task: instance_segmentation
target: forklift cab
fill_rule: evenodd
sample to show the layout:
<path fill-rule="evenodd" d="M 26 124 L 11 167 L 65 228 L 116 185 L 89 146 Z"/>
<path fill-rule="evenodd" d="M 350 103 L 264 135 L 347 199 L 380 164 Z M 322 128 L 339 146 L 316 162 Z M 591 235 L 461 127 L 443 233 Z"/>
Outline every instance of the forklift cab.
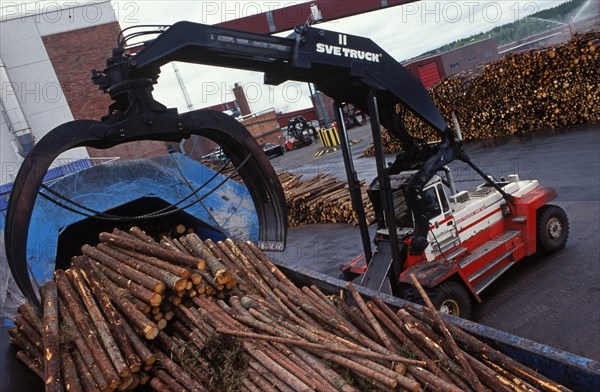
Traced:
<path fill-rule="evenodd" d="M 441 253 L 457 245 L 459 242 L 455 219 L 441 177 L 436 175 L 424 189 L 424 193 L 428 195 L 433 204 L 427 217 L 430 223 L 429 231 L 427 239 L 430 245 L 425 249 L 425 254 L 428 261 L 431 261 L 438 257 Z"/>
<path fill-rule="evenodd" d="M 455 220 L 444 183 L 440 176 L 436 175 L 428 182 L 423 192 L 428 195 L 432 203 L 427 216 L 430 223 L 428 238 L 429 246 L 424 250 L 427 261 L 432 261 L 445 251 L 459 243 Z M 399 240 L 406 239 L 414 231 L 414 221 L 413 212 L 408 209 L 406 202 L 406 188 L 414 172 L 410 171 L 390 176 L 390 181 L 393 197 L 394 209 Z M 377 237 L 388 239 L 389 234 L 385 222 L 381 200 L 381 195 L 377 179 L 375 179 L 369 189 L 369 197 L 376 212 L 378 224 Z"/>

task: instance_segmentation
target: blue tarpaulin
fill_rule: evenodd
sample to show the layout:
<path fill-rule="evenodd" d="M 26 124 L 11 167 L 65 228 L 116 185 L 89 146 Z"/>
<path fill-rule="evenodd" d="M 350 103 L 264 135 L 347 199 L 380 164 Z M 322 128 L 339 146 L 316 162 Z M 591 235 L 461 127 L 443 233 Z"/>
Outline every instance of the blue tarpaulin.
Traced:
<path fill-rule="evenodd" d="M 107 211 L 143 198 L 159 198 L 168 205 L 175 203 L 189 195 L 216 174 L 213 170 L 181 154 L 175 153 L 154 158 L 126 161 L 117 161 L 86 168 L 82 166 L 79 171 L 66 175 L 48 184 L 54 190 L 74 201 L 91 209 L 99 211 Z M 204 223 L 203 227 L 214 228 L 220 235 L 242 240 L 258 241 L 258 222 L 255 207 L 246 186 L 229 179 L 201 201 L 186 209 L 185 212 Z M 68 226 L 86 219 L 86 217 L 67 210 L 45 199 L 38 195 L 31 222 L 28 239 L 28 262 L 32 276 L 40 283 L 51 279 L 55 266 L 59 234 Z M 216 188 L 226 177 L 218 175 L 180 206 L 186 205 Z M 9 273 L 3 243 L 1 243 L 1 272 L 5 281 Z M 1 217 L 0 231 L 3 242 L 4 216 Z"/>

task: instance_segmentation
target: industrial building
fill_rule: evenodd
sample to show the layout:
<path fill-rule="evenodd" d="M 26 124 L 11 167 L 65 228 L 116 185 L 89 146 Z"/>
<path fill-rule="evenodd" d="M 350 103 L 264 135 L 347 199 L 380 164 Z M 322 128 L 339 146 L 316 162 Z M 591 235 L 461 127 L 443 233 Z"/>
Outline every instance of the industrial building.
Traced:
<path fill-rule="evenodd" d="M 459 73 L 464 71 L 500 59 L 495 38 L 491 37 L 490 38 L 480 41 L 449 51 L 424 57 L 413 59 L 403 64 L 412 74 L 419 78 L 426 88 L 436 84 L 442 79 Z"/>
<path fill-rule="evenodd" d="M 101 100 L 100 95 L 89 89 L 90 78 L 88 62 L 93 60 L 93 48 L 101 46 L 97 44 L 99 34 L 118 30 L 118 25 L 107 1 L 58 11 L 51 15 L 42 13 L 24 14 L 15 12 L 13 16 L 7 10 L 0 24 L 0 75 L 1 83 L 0 150 L 2 169 L 0 184 L 10 183 L 17 172 L 20 163 L 36 141 L 40 139 L 55 126 L 77 118 L 89 118 L 97 111 Z M 59 164 L 88 158 L 89 154 L 85 149 L 71 150 L 60 158 Z M 86 56 L 81 56 L 82 47 L 72 47 L 73 42 L 87 42 L 95 40 L 95 45 L 87 48 Z M 90 6 L 98 9 L 98 19 L 91 20 L 85 15 Z M 110 50 L 108 46 L 97 50 L 105 57 L 106 49 Z"/>

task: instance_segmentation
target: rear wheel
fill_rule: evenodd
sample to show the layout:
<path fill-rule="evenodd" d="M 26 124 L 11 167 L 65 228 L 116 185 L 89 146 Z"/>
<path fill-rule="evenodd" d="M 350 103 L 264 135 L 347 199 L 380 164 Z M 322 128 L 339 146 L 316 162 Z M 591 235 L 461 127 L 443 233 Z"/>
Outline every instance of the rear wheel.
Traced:
<path fill-rule="evenodd" d="M 450 314 L 457 317 L 461 317 L 467 319 L 471 318 L 471 299 L 463 286 L 455 282 L 445 282 L 435 288 L 430 296 L 432 302 L 436 309 L 441 313 Z"/>
<path fill-rule="evenodd" d="M 546 205 L 537 210 L 537 246 L 538 252 L 545 253 L 553 253 L 558 251 L 564 247 L 568 238 L 569 230 L 569 223 L 567 215 L 563 209 L 554 205 Z"/>

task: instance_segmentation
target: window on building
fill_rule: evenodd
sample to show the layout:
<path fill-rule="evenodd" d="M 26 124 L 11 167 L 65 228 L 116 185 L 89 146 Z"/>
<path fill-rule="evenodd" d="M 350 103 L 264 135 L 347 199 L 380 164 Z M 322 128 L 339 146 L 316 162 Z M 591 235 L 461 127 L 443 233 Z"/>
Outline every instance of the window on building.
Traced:
<path fill-rule="evenodd" d="M 477 60 L 477 56 L 469 56 L 468 58 L 468 62 L 473 62 Z"/>
<path fill-rule="evenodd" d="M 450 68 L 453 69 L 458 67 L 459 66 L 459 62 L 457 61 L 455 62 L 450 64 Z"/>

